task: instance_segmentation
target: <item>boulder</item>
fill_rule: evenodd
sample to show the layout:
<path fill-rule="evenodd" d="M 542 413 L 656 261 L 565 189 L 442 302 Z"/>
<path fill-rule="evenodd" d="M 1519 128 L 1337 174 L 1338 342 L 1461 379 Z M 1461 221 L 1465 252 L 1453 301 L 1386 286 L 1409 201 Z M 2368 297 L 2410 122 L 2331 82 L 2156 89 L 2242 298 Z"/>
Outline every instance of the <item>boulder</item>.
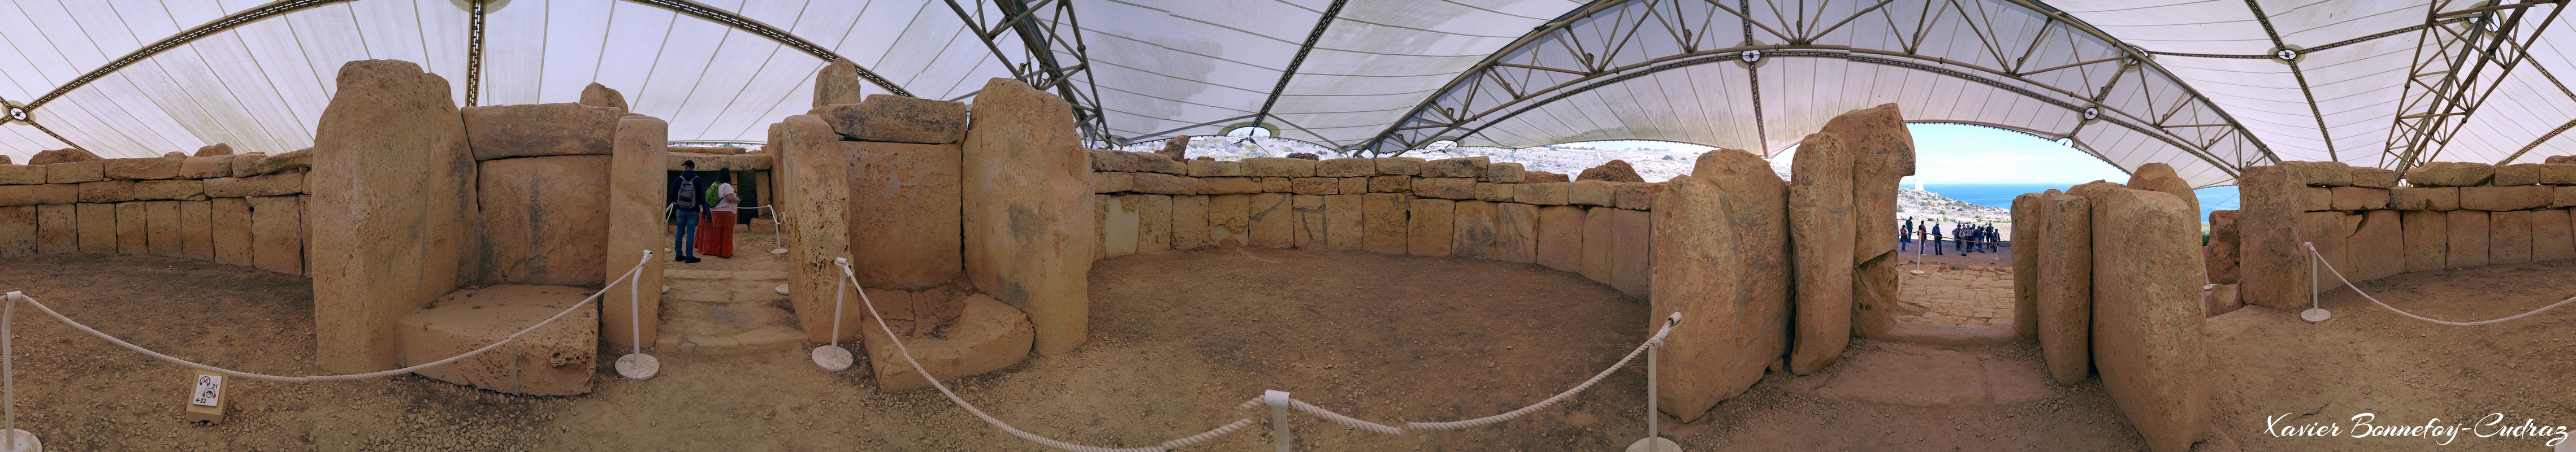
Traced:
<path fill-rule="evenodd" d="M 477 198 L 481 215 L 481 280 L 495 283 L 564 286 L 596 286 L 606 283 L 603 268 L 610 267 L 607 246 L 612 155 L 558 155 L 480 161 L 478 168 Z"/>
<path fill-rule="evenodd" d="M 2531 164 L 2527 163 L 2494 166 L 2494 176 L 2489 185 L 2498 186 L 2515 186 L 2534 185 L 2539 183 L 2540 169 L 2541 164 Z"/>
<path fill-rule="evenodd" d="M 1187 149 L 1192 137 L 1188 135 L 1176 135 L 1166 140 L 1163 146 L 1156 152 L 1175 162 L 1188 161 Z M 1373 162 L 1370 169 L 1370 174 L 1374 174 Z"/>
<path fill-rule="evenodd" d="M 70 162 L 96 162 L 106 160 L 84 149 L 76 148 L 57 149 L 41 151 L 30 157 L 26 164 L 31 166 L 48 165 Z"/>
<path fill-rule="evenodd" d="M 80 229 L 76 214 L 76 203 L 35 205 L 37 220 L 36 243 L 37 253 L 45 255 L 70 254 L 79 252 L 78 242 Z"/>
<path fill-rule="evenodd" d="M 2531 211 L 2532 230 L 2531 235 L 2532 252 L 2530 258 L 2533 262 L 2576 258 L 2576 222 L 2571 222 L 2571 211 L 2564 209 Z"/>
<path fill-rule="evenodd" d="M 1683 319 L 1661 349 L 1657 394 L 1660 410 L 1687 423 L 1696 420 L 1717 403 L 1742 393 L 1762 378 L 1765 369 L 1780 360 L 1790 345 L 1790 320 L 1787 202 L 1788 188 L 1771 170 L 1767 162 L 1745 151 L 1722 149 L 1702 154 L 1691 175 L 1674 177 L 1651 210 L 1652 272 L 1648 333 L 1661 326 L 1668 315 L 1679 311 Z M 1648 213 L 1621 209 L 1593 209 L 1594 214 Z M 1710 278 L 1706 275 L 1731 275 L 1725 278 Z"/>
<path fill-rule="evenodd" d="M 2357 187 L 2376 188 L 2386 189 L 2396 187 L 2401 174 L 2393 170 L 2371 167 L 2350 167 L 2352 185 Z"/>
<path fill-rule="evenodd" d="M 615 126 L 625 111 L 616 108 L 570 103 L 502 105 L 466 107 L 462 110 L 468 138 L 476 160 L 557 155 L 603 155 L 612 153 L 612 143 Z"/>
<path fill-rule="evenodd" d="M 1554 269 L 1571 273 L 1580 273 L 1583 262 L 1585 210 L 1579 206 L 1539 206 L 1535 232 L 1536 236 L 1534 263 Z"/>
<path fill-rule="evenodd" d="M 2563 155 L 2559 156 L 2549 156 L 2544 159 L 2545 163 L 2553 164 L 2572 163 L 2576 163 L 2576 155 Z"/>
<path fill-rule="evenodd" d="M 1000 370 L 1026 360 L 1034 341 L 1033 325 L 1023 312 L 983 294 L 968 295 L 956 320 L 943 328 L 940 335 L 907 335 L 900 351 L 881 329 L 863 328 L 866 338 L 866 352 L 880 392 L 889 393 L 930 387 L 929 381 L 920 376 L 912 364 L 917 363 L 932 376 L 941 380 L 948 380 Z"/>
<path fill-rule="evenodd" d="M 2490 236 L 2492 232 L 2490 212 L 2475 210 L 2456 210 L 2446 212 L 2445 226 L 2447 233 L 2445 268 L 2455 268 L 2488 265 L 2490 257 Z"/>
<path fill-rule="evenodd" d="M 817 108 L 839 104 L 855 104 L 861 102 L 865 83 L 860 77 L 860 70 L 853 62 L 846 58 L 835 58 L 817 72 L 813 92 L 813 102 L 812 107 Z"/>
<path fill-rule="evenodd" d="M 1585 169 L 1576 176 L 1576 180 L 1594 180 L 1612 182 L 1644 182 L 1641 176 L 1635 171 L 1631 165 L 1623 160 L 1614 159 L 1597 166 Z"/>
<path fill-rule="evenodd" d="M 2284 161 L 2279 165 L 2294 168 L 2301 173 L 2303 182 L 2310 186 L 2335 187 L 2352 185 L 2350 166 L 2342 162 L 2328 161 Z"/>
<path fill-rule="evenodd" d="M 2292 313 L 2307 303 L 2305 278 L 2307 261 L 2297 226 L 2305 189 L 2299 171 L 2276 165 L 2244 168 L 2239 177 L 2240 209 L 2236 223 L 2239 233 L 2239 294 L 2244 303 L 2264 306 Z"/>
<path fill-rule="evenodd" d="M 1453 223 L 1457 202 L 1443 199 L 1411 199 L 1408 205 L 1407 234 L 1407 254 L 1422 256 L 1451 256 L 1456 240 Z"/>
<path fill-rule="evenodd" d="M 1069 103 L 1011 79 L 995 78 L 980 91 L 969 118 L 973 127 L 964 138 L 965 270 L 980 291 L 1024 311 L 1034 327 L 1036 353 L 1053 356 L 1071 351 L 1086 341 L 1088 313 L 1087 286 L 1094 224 L 1083 219 L 1088 209 L 1084 159 Z"/>
<path fill-rule="evenodd" d="M 2193 219 L 2196 208 L 2164 193 L 2132 190 L 2118 190 L 2088 198 L 2093 202 L 2093 264 L 2092 355 L 2112 402 L 2147 442 L 2148 449 L 2159 452 L 2185 452 L 2205 435 L 2209 414 L 2210 387 L 2201 329 L 2205 311 L 2198 247 L 2190 232 L 2199 229 Z"/>
<path fill-rule="evenodd" d="M 925 289 L 957 281 L 962 275 L 962 147 L 950 144 L 854 143 L 844 158 L 848 191 L 847 210 L 848 256 L 860 284 L 866 287 L 905 290 Z"/>
<path fill-rule="evenodd" d="M 613 108 L 622 113 L 628 112 L 630 109 L 622 93 L 616 90 L 595 82 L 587 85 L 580 94 L 578 104 L 589 106 Z"/>
<path fill-rule="evenodd" d="M 2491 213 L 2489 221 L 2489 264 L 2507 264 L 2530 262 L 2532 221 L 2531 211 L 2504 211 Z M 2360 279 L 2369 279 L 2366 275 Z"/>
<path fill-rule="evenodd" d="M 1208 219 L 1208 232 L 1211 244 L 1217 246 L 1248 246 L 1250 242 L 1249 208 L 1252 194 L 1223 194 L 1209 196 Z"/>
<path fill-rule="evenodd" d="M 297 151 L 309 157 L 311 172 L 306 175 L 312 201 L 297 216 L 297 197 L 252 197 L 255 258 L 261 268 L 288 273 L 300 273 L 302 225 L 310 224 L 318 365 L 327 371 L 349 373 L 399 368 L 401 355 L 392 336 L 398 318 L 426 306 L 453 290 L 474 265 L 475 232 L 468 226 L 479 222 L 474 203 L 475 170 L 465 126 L 444 78 L 422 71 L 417 64 L 389 59 L 347 62 L 338 73 L 338 88 L 315 128 L 315 151 Z M 541 125 L 512 124 L 512 129 L 529 130 Z M 284 154 L 261 160 L 284 160 Z"/>
<path fill-rule="evenodd" d="M 1409 217 L 1406 199 L 1403 195 L 1392 193 L 1370 193 L 1361 196 L 1361 249 L 1371 252 L 1389 254 L 1407 254 L 1408 223 Z"/>
<path fill-rule="evenodd" d="M 2495 167 L 2482 163 L 2456 162 L 2427 162 L 2405 171 L 2406 181 L 2411 185 L 2419 187 L 2465 187 L 2486 185 L 2495 176 Z"/>
<path fill-rule="evenodd" d="M 838 133 L 847 139 L 859 141 L 930 144 L 955 144 L 964 137 L 969 117 L 967 104 L 962 103 L 884 94 L 868 95 L 864 102 L 823 106 L 813 110 Z"/>
<path fill-rule="evenodd" d="M 2531 185 L 2511 186 L 2463 187 L 2459 189 L 2460 208 L 2464 209 L 2494 211 L 2509 211 L 2534 209 L 2546 207 L 2551 203 L 2554 187 Z"/>
<path fill-rule="evenodd" d="M 1251 228 L 1247 246 L 1273 248 L 1293 248 L 1296 242 L 1298 221 L 1291 195 L 1286 193 L 1256 193 L 1251 195 L 1247 220 Z"/>
<path fill-rule="evenodd" d="M 2448 213 L 2440 211 L 2402 211 L 2400 218 L 2404 256 L 2403 260 L 2404 272 L 2439 270 L 2447 267 L 2449 232 L 2447 228 Z"/>
<path fill-rule="evenodd" d="M 185 161 L 185 157 L 151 157 L 149 158 L 130 158 L 110 159 L 104 160 L 104 173 L 109 180 L 148 180 L 169 179 L 177 177 L 181 167 Z"/>
<path fill-rule="evenodd" d="M 2048 371 L 2058 384 L 2073 384 L 2089 377 L 2092 369 L 2091 324 L 2094 295 L 2093 205 L 2089 199 L 2052 191 L 2042 194 L 2034 208 L 2038 222 L 2033 240 L 2037 242 L 2034 287 L 2035 335 Z"/>
<path fill-rule="evenodd" d="M 1801 375 L 1811 374 L 1837 361 L 1852 334 L 1852 293 L 1855 226 L 1852 180 L 1856 143 L 1845 137 L 1827 132 L 1807 135 L 1794 159 L 1787 199 L 1787 213 L 1794 263 L 1796 334 L 1789 360 L 1789 370 Z"/>
<path fill-rule="evenodd" d="M 2235 284 L 2217 284 L 2209 290 L 2205 291 L 2204 298 L 2205 316 L 2214 317 L 2234 311 L 2243 307 L 2244 303 L 2238 297 Z"/>
<path fill-rule="evenodd" d="M 2239 263 L 2240 235 L 2237 224 L 2238 210 L 2216 210 L 2209 214 L 2209 238 L 2203 253 L 2208 278 L 2212 283 L 2223 284 L 2235 284 L 2240 276 Z"/>
<path fill-rule="evenodd" d="M 2387 210 L 2371 210 L 2360 213 L 2361 222 L 2350 236 L 2345 239 L 2346 263 L 2351 267 L 2343 269 L 2343 273 L 2353 278 L 2356 282 L 2384 278 L 2406 272 L 2405 235 L 2399 211 Z"/>
<path fill-rule="evenodd" d="M 104 171 L 104 161 L 78 161 L 41 165 L 46 175 L 45 183 L 54 184 L 66 184 L 92 182 L 105 180 Z M 28 165 L 32 167 L 39 165 Z"/>
<path fill-rule="evenodd" d="M 499 285 L 453 292 L 427 308 L 400 316 L 392 333 L 394 343 L 401 349 L 402 366 L 423 364 L 479 349 L 570 309 L 589 295 L 586 289 L 559 286 Z M 582 395 L 591 391 L 595 377 L 599 335 L 597 310 L 584 307 L 523 335 L 507 346 L 448 364 L 415 371 L 421 376 L 501 393 L 554 396 Z"/>

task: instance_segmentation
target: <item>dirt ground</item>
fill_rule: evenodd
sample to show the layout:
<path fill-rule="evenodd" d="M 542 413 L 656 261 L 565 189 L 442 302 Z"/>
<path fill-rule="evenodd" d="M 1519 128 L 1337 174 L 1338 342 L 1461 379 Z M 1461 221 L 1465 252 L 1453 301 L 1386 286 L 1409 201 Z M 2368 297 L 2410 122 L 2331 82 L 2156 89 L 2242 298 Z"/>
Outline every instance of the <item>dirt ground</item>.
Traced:
<path fill-rule="evenodd" d="M 1093 270 L 1092 341 L 1081 349 L 956 383 L 962 397 L 1024 430 L 1086 444 L 1140 447 L 1260 413 L 1231 409 L 1264 389 L 1276 389 L 1359 418 L 1388 422 L 1473 418 L 1512 409 L 1564 390 L 1615 360 L 1646 333 L 1645 304 L 1574 275 L 1525 264 L 1313 250 L 1217 249 L 1160 253 L 1102 261 Z M 931 390 L 881 395 L 863 372 L 823 373 L 797 351 L 717 357 L 662 353 L 663 375 L 647 382 L 603 378 L 594 394 L 577 397 L 511 397 L 416 377 L 315 384 L 241 383 L 232 421 L 211 427 L 180 422 L 189 372 L 96 340 L 21 308 L 17 329 L 19 425 L 61 450 L 1042 450 L 984 425 Z M 2554 312 L 2502 325 L 2447 328 L 2400 319 L 2342 294 L 2326 299 L 2337 319 L 2313 326 L 2257 307 L 2211 320 L 2214 424 L 2231 450 L 2541 450 L 2534 441 L 2463 437 L 2447 448 L 2421 438 L 2274 438 L 2263 434 L 2264 413 L 2301 415 L 2302 422 L 2333 421 L 2370 411 L 2395 424 L 2461 420 L 2495 411 L 2547 425 L 2576 425 L 2569 337 L 2576 311 Z M 2098 378 L 2064 387 L 2048 384 L 2030 344 L 1954 349 L 1858 340 L 1840 363 L 1809 377 L 1776 374 L 1691 425 L 1664 418 L 1664 432 L 1690 450 L 2138 450 L 2137 436 L 2111 407 Z M 309 279 L 154 256 L 46 256 L 0 262 L 0 290 L 26 290 L 75 318 L 147 347 L 220 366 L 277 374 L 313 374 Z M 1642 434 L 1643 374 L 1630 367 L 1563 405 L 1494 427 L 1387 438 L 1292 414 L 1300 450 L 1618 450 Z M 2366 285 L 2387 300 L 2441 319 L 2510 315 L 2576 293 L 2576 267 L 2559 262 L 2404 275 Z M 1258 425 L 1193 450 L 1265 450 L 1269 428 Z"/>

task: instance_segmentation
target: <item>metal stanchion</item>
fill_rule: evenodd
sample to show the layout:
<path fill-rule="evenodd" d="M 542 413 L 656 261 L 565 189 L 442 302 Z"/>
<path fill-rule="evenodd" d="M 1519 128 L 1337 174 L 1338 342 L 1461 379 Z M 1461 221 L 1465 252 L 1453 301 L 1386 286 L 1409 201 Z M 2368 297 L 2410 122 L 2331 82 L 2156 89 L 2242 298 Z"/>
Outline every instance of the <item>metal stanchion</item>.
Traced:
<path fill-rule="evenodd" d="M 1273 432 L 1276 452 L 1291 452 L 1291 430 L 1287 418 L 1287 411 L 1291 404 L 1290 392 L 1266 389 L 1261 401 L 1270 407 L 1273 415 Z"/>
<path fill-rule="evenodd" d="M 1627 452 L 1680 452 L 1680 447 L 1671 440 L 1660 437 L 1658 430 L 1658 423 L 1661 415 L 1658 408 L 1658 389 L 1657 363 L 1662 339 L 1649 340 L 1647 347 L 1647 408 L 1646 413 L 1647 436 L 1629 445 Z M 1676 312 L 1667 317 L 1667 327 L 1675 326 L 1681 315 Z"/>
<path fill-rule="evenodd" d="M 635 380 L 646 380 L 658 375 L 658 359 L 640 351 L 645 345 L 640 338 L 641 325 L 640 298 L 640 286 L 644 281 L 642 274 L 653 258 L 653 251 L 644 250 L 644 261 L 626 281 L 630 288 L 630 339 L 633 344 L 633 352 L 617 359 L 614 366 L 620 375 Z"/>
<path fill-rule="evenodd" d="M 2310 263 L 2311 284 L 2310 286 L 2312 309 L 2304 310 L 2300 315 L 2301 320 L 2311 323 L 2318 323 L 2329 319 L 2332 315 L 2326 310 L 2322 309 L 2319 303 L 2319 291 L 2317 265 L 2317 254 L 2311 242 L 2303 242 L 2302 246 L 2307 250 Z"/>
<path fill-rule="evenodd" d="M 811 352 L 811 357 L 817 365 L 828 371 L 837 372 L 848 370 L 855 362 L 854 354 L 849 350 L 838 345 L 838 341 L 841 337 L 841 325 L 844 321 L 843 310 L 846 295 L 851 289 L 844 278 L 835 278 L 836 284 L 831 344 L 814 348 Z M 846 258 L 836 258 L 835 263 L 841 266 L 847 266 L 850 261 Z"/>

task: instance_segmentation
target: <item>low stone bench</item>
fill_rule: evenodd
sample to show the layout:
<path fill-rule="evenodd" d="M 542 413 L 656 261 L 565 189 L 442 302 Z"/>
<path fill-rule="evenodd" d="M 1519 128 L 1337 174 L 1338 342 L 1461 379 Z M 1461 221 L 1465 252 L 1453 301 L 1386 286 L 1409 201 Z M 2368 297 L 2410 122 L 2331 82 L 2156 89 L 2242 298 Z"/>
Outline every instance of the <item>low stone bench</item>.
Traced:
<path fill-rule="evenodd" d="M 944 338 L 918 333 L 904 336 L 905 344 L 914 360 L 936 377 L 951 380 L 961 377 L 995 371 L 1023 361 L 1030 352 L 1034 336 L 1031 323 L 1022 311 L 981 294 L 965 295 L 962 311 L 953 323 L 942 330 Z M 892 341 L 872 321 L 862 328 L 865 338 L 866 350 L 881 392 L 889 393 L 929 387 L 929 382 L 919 376 L 900 355 Z"/>
<path fill-rule="evenodd" d="M 454 291 L 427 308 L 400 317 L 393 337 L 401 354 L 400 365 L 407 366 L 436 361 L 484 347 L 565 310 L 589 295 L 589 290 L 565 286 L 501 285 Z M 420 376 L 506 393 L 533 395 L 579 395 L 592 391 L 598 343 L 597 310 L 584 308 L 492 351 L 445 365 L 417 371 Z"/>

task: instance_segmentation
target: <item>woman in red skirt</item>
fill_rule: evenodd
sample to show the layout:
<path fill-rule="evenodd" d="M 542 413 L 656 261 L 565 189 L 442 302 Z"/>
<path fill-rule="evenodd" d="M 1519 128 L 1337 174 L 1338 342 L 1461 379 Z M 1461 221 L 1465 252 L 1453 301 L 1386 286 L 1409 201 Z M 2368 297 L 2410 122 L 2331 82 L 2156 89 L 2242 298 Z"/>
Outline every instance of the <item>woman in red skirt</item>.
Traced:
<path fill-rule="evenodd" d="M 731 172 L 729 166 L 718 173 L 717 182 L 707 198 L 715 201 L 713 208 L 706 213 L 706 218 L 700 222 L 696 243 L 699 254 L 727 258 L 733 257 L 733 233 L 737 219 L 739 199 L 733 185 L 729 183 Z"/>

